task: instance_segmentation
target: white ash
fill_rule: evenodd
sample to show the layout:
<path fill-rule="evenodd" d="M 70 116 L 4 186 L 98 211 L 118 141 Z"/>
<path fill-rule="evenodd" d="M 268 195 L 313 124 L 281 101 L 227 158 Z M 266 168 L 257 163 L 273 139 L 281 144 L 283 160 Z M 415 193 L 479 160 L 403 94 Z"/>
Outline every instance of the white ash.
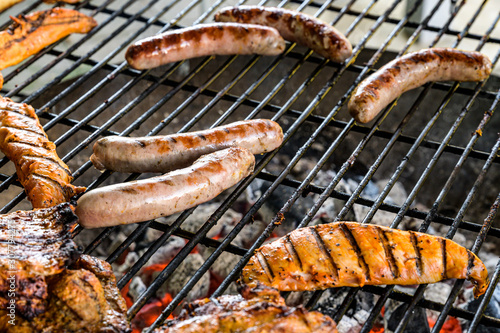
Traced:
<path fill-rule="evenodd" d="M 118 279 L 122 277 L 125 273 L 129 271 L 132 266 L 137 262 L 139 258 L 139 254 L 136 252 L 130 251 L 132 252 L 127 253 L 127 254 L 124 261 L 121 265 L 119 265 L 115 263 L 112 264 L 113 270 L 117 278 Z"/>
<path fill-rule="evenodd" d="M 131 281 L 129 287 L 128 295 L 132 300 L 134 302 L 137 300 L 140 295 L 146 291 L 147 287 L 139 276 L 135 276 Z"/>
<path fill-rule="evenodd" d="M 156 264 L 168 264 L 179 252 L 185 245 L 186 241 L 182 238 L 175 236 L 170 236 L 166 241 L 164 245 L 163 245 L 155 252 L 144 266 L 145 267 Z"/>
<path fill-rule="evenodd" d="M 204 262 L 204 260 L 201 255 L 197 253 L 193 253 L 188 255 L 180 264 L 167 281 L 157 290 L 156 295 L 158 298 L 162 298 L 168 291 L 174 298 Z M 209 291 L 210 277 L 207 271 L 193 287 L 186 296 L 185 301 L 191 301 L 201 298 L 206 297 Z M 154 272 L 152 276 L 155 279 L 161 272 Z"/>
<path fill-rule="evenodd" d="M 374 306 L 378 298 L 378 296 L 368 293 L 359 290 L 356 294 L 354 299 L 340 321 L 337 326 L 339 333 L 350 333 L 359 332 L 368 317 L 369 313 Z M 350 289 L 351 288 L 332 288 L 324 291 L 313 309 L 331 317 L 334 317 L 339 310 Z M 303 301 L 307 302 L 309 296 L 307 293 L 303 293 Z M 300 299 L 300 296 L 294 294 L 293 298 Z"/>
<path fill-rule="evenodd" d="M 211 266 L 209 270 L 217 281 L 223 281 L 230 273 L 241 258 L 241 256 L 236 255 L 229 252 L 224 251 L 220 255 Z M 200 244 L 198 247 L 200 253 L 205 260 L 214 252 L 214 248 L 204 246 Z M 237 293 L 237 287 L 234 282 L 226 289 L 225 294 L 233 294 Z M 241 240 L 235 239 L 231 244 L 238 246 L 241 246 Z"/>

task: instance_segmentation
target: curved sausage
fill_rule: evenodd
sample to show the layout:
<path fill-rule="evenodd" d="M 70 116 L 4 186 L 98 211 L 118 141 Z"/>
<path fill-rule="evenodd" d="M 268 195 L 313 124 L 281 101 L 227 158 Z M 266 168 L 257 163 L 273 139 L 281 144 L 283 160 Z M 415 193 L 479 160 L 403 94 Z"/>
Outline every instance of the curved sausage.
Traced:
<path fill-rule="evenodd" d="M 131 138 L 127 137 L 109 136 L 98 140 L 93 146 L 93 154 L 90 159 L 96 168 L 101 170 L 106 169 L 121 172 L 155 173 L 162 172 L 162 173 L 189 166 L 194 161 L 201 156 L 219 150 L 236 146 L 248 149 L 254 154 L 260 154 L 273 150 L 281 145 L 283 138 L 282 128 L 274 121 L 262 119 L 241 121 L 207 130 L 188 133 L 162 136 Z"/>
<path fill-rule="evenodd" d="M 139 70 L 153 68 L 169 63 L 197 57 L 212 55 L 252 54 L 269 55 L 277 55 L 283 52 L 285 48 L 285 42 L 275 29 L 256 25 L 229 23 L 200 24 L 192 27 L 171 31 L 141 40 L 135 43 L 128 48 L 125 55 L 126 60 L 131 67 Z"/>
<path fill-rule="evenodd" d="M 391 61 L 360 83 L 348 103 L 348 108 L 351 115 L 357 122 L 366 123 L 370 121 L 385 107 L 403 93 L 432 81 L 482 81 L 491 74 L 492 64 L 488 57 L 478 52 L 463 51 L 450 48 L 432 48 L 418 51 Z"/>
<path fill-rule="evenodd" d="M 87 192 L 77 202 L 76 213 L 79 218 L 79 223 L 86 228 L 104 227 L 145 221 L 176 213 L 210 200 L 226 189 L 234 185 L 253 171 L 255 160 L 254 155 L 246 149 L 240 148 L 230 148 L 202 156 L 191 167 L 177 170 L 161 176 L 135 181 L 107 186 Z"/>
<path fill-rule="evenodd" d="M 322 56 L 332 61 L 342 63 L 352 55 L 352 46 L 345 36 L 329 24 L 318 19 L 303 13 L 287 9 L 271 7 L 249 6 L 239 6 L 237 7 L 228 7 L 224 8 L 215 14 L 215 20 L 223 22 L 233 22 L 257 24 L 272 27 L 278 30 L 284 39 L 306 46 L 317 52 Z"/>

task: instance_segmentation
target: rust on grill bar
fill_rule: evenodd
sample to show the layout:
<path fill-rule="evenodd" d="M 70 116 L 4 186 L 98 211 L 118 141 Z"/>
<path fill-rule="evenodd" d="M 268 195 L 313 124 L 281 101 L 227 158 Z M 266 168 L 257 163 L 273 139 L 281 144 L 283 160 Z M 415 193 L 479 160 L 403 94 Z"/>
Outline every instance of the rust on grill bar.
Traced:
<path fill-rule="evenodd" d="M 362 332 L 412 332 L 416 321 L 427 320 L 431 326 L 421 332 L 440 332 L 444 326 L 454 326 L 455 332 L 500 329 L 500 313 L 491 312 L 492 303 L 500 297 L 498 247 L 493 246 L 500 240 L 499 201 L 500 149 L 498 104 L 500 100 L 500 36 L 498 28 L 500 5 L 494 1 L 360 0 L 290 1 L 154 0 L 87 0 L 65 6 L 95 18 L 99 25 L 85 35 L 73 35 L 52 45 L 18 65 L 3 70 L 4 82 L 1 95 L 33 106 L 50 140 L 56 144 L 58 154 L 73 172 L 74 184 L 92 189 L 116 183 L 148 178 L 153 174 L 98 172 L 89 160 L 94 142 L 108 135 L 140 137 L 199 131 L 247 119 L 267 118 L 277 122 L 283 128 L 284 142 L 278 149 L 256 157 L 255 172 L 216 199 L 168 217 L 125 226 L 110 227 L 93 231 L 78 227 L 73 233 L 74 240 L 86 253 L 110 262 L 128 308 L 127 315 L 135 332 L 154 330 L 179 313 L 179 309 L 188 301 L 236 292 L 235 282 L 257 248 L 270 239 L 284 236 L 298 228 L 322 223 L 352 220 L 440 235 L 465 246 L 485 262 L 490 271 L 491 282 L 483 299 L 473 300 L 470 283 L 459 280 L 412 287 L 392 286 L 387 287 L 335 288 L 308 294 L 282 293 L 289 303 L 325 313 L 336 322 L 340 333 L 350 329 Z M 128 46 L 139 39 L 172 30 L 213 22 L 215 13 L 225 7 L 238 5 L 272 6 L 300 11 L 331 24 L 352 43 L 352 55 L 343 63 L 330 62 L 308 48 L 288 41 L 284 53 L 270 58 L 255 55 L 211 56 L 185 60 L 144 71 L 131 69 L 123 57 Z M 435 82 L 401 95 L 368 124 L 357 124 L 349 115 L 346 104 L 360 82 L 389 61 L 414 51 L 434 47 L 447 47 L 481 52 L 489 56 L 493 65 L 493 75 L 481 82 Z M 0 158 L 0 214 L 31 208 L 9 160 L 3 154 Z M 51 8 L 40 1 L 25 0 L 8 9 L 0 19 L 2 30 L 10 24 L 8 17 Z M 457 297 L 463 304 L 454 307 Z"/>

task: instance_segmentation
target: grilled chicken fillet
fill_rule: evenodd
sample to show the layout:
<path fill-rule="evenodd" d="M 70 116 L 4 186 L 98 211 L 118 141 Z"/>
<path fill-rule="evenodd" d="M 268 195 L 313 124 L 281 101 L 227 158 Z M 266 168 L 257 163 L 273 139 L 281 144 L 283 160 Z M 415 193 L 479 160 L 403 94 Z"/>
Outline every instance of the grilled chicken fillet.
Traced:
<path fill-rule="evenodd" d="M 252 289 L 245 287 L 241 290 L 242 295 L 225 295 L 218 298 L 216 303 L 209 299 L 199 300 L 186 305 L 180 315 L 176 319 L 168 321 L 164 326 L 154 330 L 155 333 L 181 333 L 202 332 L 206 333 L 253 332 L 265 333 L 276 332 L 303 333 L 312 332 L 337 333 L 336 325 L 329 317 L 317 312 L 309 312 L 302 308 L 287 307 L 284 300 L 276 290 L 261 285 Z"/>
<path fill-rule="evenodd" d="M 71 186 L 72 177 L 69 168 L 57 155 L 55 145 L 49 140 L 40 123 L 33 107 L 26 104 L 16 103 L 9 99 L 0 97 L 0 149 L 15 165 L 20 182 L 24 186 L 26 193 L 34 208 L 42 208 L 51 207 L 67 201 L 77 193 L 83 192 L 86 188 Z"/>
<path fill-rule="evenodd" d="M 77 226 L 77 218 L 68 202 L 55 207 L 31 211 L 19 211 L 8 214 L 0 215 L 0 268 L 0 308 L 5 309 L 14 295 L 9 294 L 9 289 L 15 289 L 15 300 L 16 312 L 22 316 L 29 319 L 44 311 L 47 294 L 46 278 L 62 273 L 66 266 L 75 260 L 79 253 L 78 248 L 71 238 L 71 231 Z M 11 288 L 12 282 L 17 288 Z"/>
<path fill-rule="evenodd" d="M 340 222 L 297 229 L 286 236 L 259 248 L 242 271 L 242 281 L 252 286 L 259 282 L 282 291 L 296 291 L 326 289 L 331 287 L 398 284 L 402 285 L 432 283 L 450 278 L 469 279 L 474 285 L 474 295 L 477 297 L 484 293 L 488 285 L 488 277 L 486 268 L 479 258 L 470 251 L 450 240 L 444 238 L 416 232 L 390 229 L 385 227 L 348 222 Z"/>
<path fill-rule="evenodd" d="M 116 281 L 110 265 L 104 261 L 84 254 L 72 267 L 59 274 L 48 279 L 48 298 L 47 311 L 30 320 L 16 319 L 16 327 L 5 322 L 6 315 L 0 312 L 0 331 L 7 333 L 31 333 L 40 332 L 63 333 L 126 333 L 131 332 L 126 316 L 126 307 L 125 302 L 116 286 Z"/>
<path fill-rule="evenodd" d="M 15 22 L 4 31 L 0 32 L 0 70 L 13 65 L 17 64 L 32 55 L 37 53 L 45 47 L 67 36 L 72 33 L 87 33 L 98 24 L 93 18 L 74 10 L 62 8 L 54 8 L 52 9 L 35 12 L 25 16 L 10 17 Z M 3 79 L 0 74 L 0 88 L 2 87 Z"/>

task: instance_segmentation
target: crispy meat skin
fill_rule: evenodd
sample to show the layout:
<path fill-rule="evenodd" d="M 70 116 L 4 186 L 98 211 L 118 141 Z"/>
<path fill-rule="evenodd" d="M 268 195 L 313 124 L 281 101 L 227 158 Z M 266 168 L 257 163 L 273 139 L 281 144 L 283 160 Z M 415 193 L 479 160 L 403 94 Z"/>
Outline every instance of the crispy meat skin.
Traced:
<path fill-rule="evenodd" d="M 20 211 L 0 216 L 0 229 L 4 231 L 0 233 L 0 308 L 5 309 L 10 299 L 8 293 L 12 277 L 15 276 L 16 292 L 16 303 L 17 313 L 27 318 L 31 318 L 44 311 L 47 289 L 46 278 L 56 275 L 62 272 L 66 266 L 76 259 L 79 253 L 79 249 L 71 238 L 71 231 L 76 227 L 77 218 L 68 202 L 55 207 L 33 211 Z"/>
<path fill-rule="evenodd" d="M 484 293 L 488 284 L 488 276 L 484 264 L 470 251 L 450 240 L 444 238 L 416 232 L 397 230 L 379 226 L 362 224 L 351 222 L 340 222 L 298 229 L 280 239 L 259 248 L 242 271 L 242 282 L 252 286 L 259 282 L 282 291 L 314 290 L 345 286 L 382 285 L 398 284 L 402 285 L 432 283 L 450 278 L 469 279 L 474 285 L 474 293 L 476 297 Z"/>
<path fill-rule="evenodd" d="M 16 326 L 12 326 L 5 322 L 6 315 L 0 311 L 0 331 L 7 333 L 29 333 L 40 332 L 63 333 L 75 332 L 90 333 L 127 333 L 131 331 L 126 318 L 126 305 L 116 285 L 116 281 L 110 265 L 104 261 L 84 254 L 75 264 L 72 269 L 67 269 L 62 273 L 49 279 L 48 291 L 49 295 L 47 311 L 31 320 L 16 320 Z"/>
<path fill-rule="evenodd" d="M 45 47 L 67 36 L 72 33 L 86 33 L 96 26 L 97 22 L 93 18 L 74 10 L 62 8 L 55 8 L 47 10 L 38 11 L 25 16 L 21 15 L 18 18 L 10 17 L 15 22 L 4 31 L 0 32 L 0 70 L 18 63 L 32 55 L 37 53 Z M 0 74 L 0 88 L 2 87 L 3 79 Z"/>
<path fill-rule="evenodd" d="M 26 104 L 16 103 L 9 99 L 0 97 L 0 149 L 16 166 L 17 174 L 34 208 L 42 208 L 51 207 L 67 201 L 76 194 L 85 191 L 84 187 L 76 187 L 70 184 L 72 180 L 71 172 L 67 166 L 57 155 L 55 145 L 49 140 L 40 123 L 33 107 Z"/>
<path fill-rule="evenodd" d="M 295 308 L 286 306 L 284 299 L 280 296 L 278 291 L 264 286 L 260 285 L 252 289 L 245 285 L 241 291 L 242 295 L 225 295 L 217 298 L 217 304 L 208 299 L 199 300 L 188 304 L 177 318 L 169 321 L 162 327 L 155 329 L 155 333 L 174 333 L 202 332 L 206 333 L 219 332 L 258 332 L 262 333 L 273 332 L 288 332 L 293 333 L 322 332 L 337 333 L 336 326 L 332 319 L 317 312 L 307 312 L 303 307 Z"/>

